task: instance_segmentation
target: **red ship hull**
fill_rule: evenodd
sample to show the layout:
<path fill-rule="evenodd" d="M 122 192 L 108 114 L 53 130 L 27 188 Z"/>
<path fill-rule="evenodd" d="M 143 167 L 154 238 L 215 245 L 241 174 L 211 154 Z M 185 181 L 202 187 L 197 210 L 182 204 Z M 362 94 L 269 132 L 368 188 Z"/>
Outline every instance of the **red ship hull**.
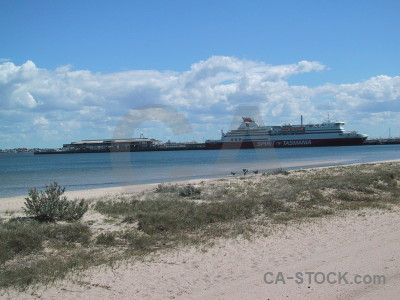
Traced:
<path fill-rule="evenodd" d="M 243 149 L 266 148 L 277 148 L 300 147 L 311 147 L 334 146 L 343 146 L 362 145 L 366 138 L 353 138 L 319 139 L 290 140 L 286 140 L 272 141 L 271 140 L 265 141 L 255 141 L 233 142 L 226 142 L 214 141 L 206 142 L 205 148 L 210 150 L 215 149 Z"/>

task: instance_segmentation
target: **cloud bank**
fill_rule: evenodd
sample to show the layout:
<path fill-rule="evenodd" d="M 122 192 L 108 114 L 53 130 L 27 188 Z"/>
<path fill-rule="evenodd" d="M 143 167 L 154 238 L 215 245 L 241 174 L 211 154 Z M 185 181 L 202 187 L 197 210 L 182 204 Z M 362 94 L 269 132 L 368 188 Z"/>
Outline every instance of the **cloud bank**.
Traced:
<path fill-rule="evenodd" d="M 371 126 L 383 126 L 398 123 L 400 112 L 400 76 L 391 77 L 380 75 L 358 83 L 346 84 L 326 84 L 315 87 L 289 85 L 289 78 L 303 73 L 326 71 L 327 67 L 318 62 L 302 61 L 293 64 L 272 66 L 263 62 L 239 59 L 234 57 L 216 56 L 193 64 L 189 70 L 183 72 L 148 70 L 137 70 L 106 74 L 96 73 L 86 70 L 75 70 L 70 66 L 63 66 L 54 70 L 49 70 L 37 67 L 31 60 L 19 66 L 6 60 L 0 61 L 0 148 L 27 146 L 31 147 L 60 146 L 64 143 L 81 139 L 110 138 L 118 121 L 132 109 L 145 105 L 164 105 L 169 106 L 181 112 L 187 117 L 193 128 L 192 137 L 199 141 L 204 137 L 217 137 L 216 133 L 219 128 L 228 128 L 238 107 L 245 106 L 256 106 L 267 124 L 295 122 L 301 114 L 309 121 L 321 121 L 328 113 L 336 119 L 343 120 L 366 133 Z M 165 140 L 171 132 L 158 128 L 153 131 L 151 124 L 144 124 L 143 131 L 149 136 Z"/>

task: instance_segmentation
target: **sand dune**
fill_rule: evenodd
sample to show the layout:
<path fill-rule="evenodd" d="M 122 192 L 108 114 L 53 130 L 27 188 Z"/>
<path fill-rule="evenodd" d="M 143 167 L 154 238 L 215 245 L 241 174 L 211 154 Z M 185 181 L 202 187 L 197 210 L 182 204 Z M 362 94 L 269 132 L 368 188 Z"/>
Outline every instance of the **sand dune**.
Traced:
<path fill-rule="evenodd" d="M 400 241 L 400 210 L 392 211 L 369 210 L 364 212 L 351 212 L 343 216 L 317 220 L 287 227 L 281 227 L 266 237 L 259 237 L 252 240 L 222 240 L 212 247 L 201 248 L 189 247 L 170 252 L 163 252 L 140 261 L 123 263 L 118 267 L 112 269 L 105 267 L 92 269 L 83 276 L 79 276 L 71 281 L 65 281 L 49 288 L 36 291 L 33 296 L 43 299 L 397 299 L 400 294 L 400 260 L 398 256 Z M 303 284 L 297 284 L 294 280 L 286 279 L 286 283 L 266 284 L 263 277 L 266 272 L 278 273 L 282 272 L 285 277 L 294 275 L 298 272 L 348 273 L 347 279 L 350 284 L 308 283 L 305 275 Z M 367 275 L 385 275 L 386 284 L 351 284 L 354 274 Z M 9 298 L 32 299 L 32 293 L 10 294 Z M 321 275 L 316 280 L 321 283 Z M 339 277 L 330 277 L 331 281 Z M 274 277 L 267 276 L 268 281 Z"/>

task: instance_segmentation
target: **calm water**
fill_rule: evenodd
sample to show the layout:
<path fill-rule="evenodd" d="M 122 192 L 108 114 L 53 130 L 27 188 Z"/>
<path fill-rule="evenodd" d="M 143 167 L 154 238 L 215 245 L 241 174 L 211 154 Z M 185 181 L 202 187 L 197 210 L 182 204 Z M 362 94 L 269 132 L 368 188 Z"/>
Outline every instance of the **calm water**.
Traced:
<path fill-rule="evenodd" d="M 0 197 L 18 196 L 27 194 L 27 190 L 32 187 L 42 188 L 54 181 L 58 182 L 69 190 L 77 190 L 126 185 L 173 181 L 200 178 L 225 177 L 232 172 L 242 173 L 243 167 L 252 170 L 266 171 L 281 167 L 290 169 L 364 162 L 369 162 L 400 159 L 400 145 L 385 145 L 381 146 L 359 146 L 304 148 L 229 150 L 217 151 L 176 151 L 154 152 L 118 153 L 73 154 L 47 155 L 34 155 L 30 153 L 0 153 Z"/>

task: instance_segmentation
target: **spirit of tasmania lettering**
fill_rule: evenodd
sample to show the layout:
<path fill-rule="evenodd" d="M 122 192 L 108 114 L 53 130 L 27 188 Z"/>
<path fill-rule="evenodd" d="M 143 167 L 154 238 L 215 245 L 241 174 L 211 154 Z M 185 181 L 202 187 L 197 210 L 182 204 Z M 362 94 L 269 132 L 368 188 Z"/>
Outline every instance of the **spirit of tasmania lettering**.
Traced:
<path fill-rule="evenodd" d="M 260 141 L 262 142 L 257 142 L 257 146 L 260 147 L 272 147 L 274 146 L 274 142 L 272 141 Z"/>
<path fill-rule="evenodd" d="M 286 146 L 296 146 L 307 145 L 311 145 L 311 140 L 295 140 L 291 141 L 283 141 L 283 145 Z"/>

